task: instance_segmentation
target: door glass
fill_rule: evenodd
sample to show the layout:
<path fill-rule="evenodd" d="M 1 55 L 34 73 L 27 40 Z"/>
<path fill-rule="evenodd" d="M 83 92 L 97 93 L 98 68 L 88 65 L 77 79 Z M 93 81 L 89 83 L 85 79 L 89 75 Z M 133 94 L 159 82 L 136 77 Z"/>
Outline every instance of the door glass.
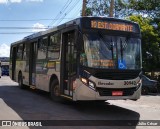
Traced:
<path fill-rule="evenodd" d="M 73 92 L 72 94 L 73 87 L 72 89 L 73 81 L 75 79 L 73 79 L 76 73 L 76 61 L 77 57 L 76 59 L 77 52 L 75 42 L 75 31 L 73 31 L 63 34 L 63 41 L 64 39 L 63 43 L 64 47 L 63 45 L 64 50 L 63 53 L 64 55 L 62 57 L 64 61 L 64 64 L 61 66 L 65 69 L 63 71 L 62 69 L 63 79 L 63 86 L 64 94 L 67 95 L 72 96 Z"/>

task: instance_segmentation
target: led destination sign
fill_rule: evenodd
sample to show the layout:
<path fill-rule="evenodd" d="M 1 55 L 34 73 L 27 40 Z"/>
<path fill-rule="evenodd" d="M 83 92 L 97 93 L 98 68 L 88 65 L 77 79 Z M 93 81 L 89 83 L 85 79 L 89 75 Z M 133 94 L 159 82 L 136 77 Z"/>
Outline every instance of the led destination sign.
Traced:
<path fill-rule="evenodd" d="M 123 31 L 134 32 L 134 28 L 132 27 L 135 27 L 131 24 L 120 23 L 116 22 L 112 22 L 102 21 L 92 20 L 91 23 L 91 28 L 103 29 L 114 30 Z"/>

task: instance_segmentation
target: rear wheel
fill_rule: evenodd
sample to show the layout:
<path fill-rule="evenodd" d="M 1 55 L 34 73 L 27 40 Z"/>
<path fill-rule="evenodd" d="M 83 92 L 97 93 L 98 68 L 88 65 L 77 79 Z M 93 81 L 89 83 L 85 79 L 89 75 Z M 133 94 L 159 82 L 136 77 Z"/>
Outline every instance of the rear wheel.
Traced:
<path fill-rule="evenodd" d="M 51 99 L 55 101 L 60 101 L 61 100 L 60 95 L 60 87 L 58 81 L 59 80 L 53 80 L 51 84 L 50 91 Z"/>

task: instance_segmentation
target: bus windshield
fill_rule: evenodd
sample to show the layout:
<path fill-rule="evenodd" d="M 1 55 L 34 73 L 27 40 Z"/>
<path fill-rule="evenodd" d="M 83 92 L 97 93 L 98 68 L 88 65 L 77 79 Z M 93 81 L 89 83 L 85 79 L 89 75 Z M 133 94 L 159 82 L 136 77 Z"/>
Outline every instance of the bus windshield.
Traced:
<path fill-rule="evenodd" d="M 9 69 L 9 65 L 2 65 L 1 67 L 2 71 L 8 71 Z"/>
<path fill-rule="evenodd" d="M 128 37 L 122 36 L 115 36 L 99 33 L 101 32 L 95 32 L 97 33 L 88 32 L 90 33 L 83 34 L 84 44 L 84 48 L 82 52 L 80 57 L 80 61 L 83 66 L 95 68 L 112 69 L 141 69 L 141 43 L 139 38 Z"/>

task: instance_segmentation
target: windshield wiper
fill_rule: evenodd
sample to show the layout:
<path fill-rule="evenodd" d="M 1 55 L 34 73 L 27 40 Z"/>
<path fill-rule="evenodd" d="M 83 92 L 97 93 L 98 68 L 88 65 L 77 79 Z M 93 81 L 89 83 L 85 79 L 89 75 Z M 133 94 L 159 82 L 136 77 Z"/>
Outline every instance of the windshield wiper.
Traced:
<path fill-rule="evenodd" d="M 110 43 L 105 40 L 105 38 L 104 38 L 102 33 L 98 31 L 99 37 L 103 42 L 106 47 L 110 50 L 111 50 L 112 54 L 112 59 L 114 59 L 113 45 L 112 37 Z"/>
<path fill-rule="evenodd" d="M 110 51 L 112 47 L 112 45 L 111 44 L 107 42 L 103 36 L 103 34 L 102 33 L 98 31 L 99 37 L 104 43 Z"/>

